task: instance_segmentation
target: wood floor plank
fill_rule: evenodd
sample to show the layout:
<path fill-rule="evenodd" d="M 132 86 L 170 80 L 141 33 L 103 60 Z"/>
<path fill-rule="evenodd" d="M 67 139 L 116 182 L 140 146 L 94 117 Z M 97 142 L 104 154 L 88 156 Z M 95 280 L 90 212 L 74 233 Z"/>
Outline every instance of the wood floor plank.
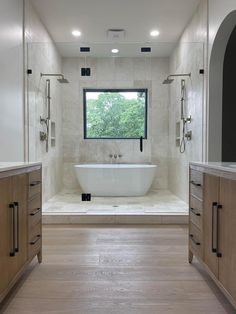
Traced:
<path fill-rule="evenodd" d="M 66 280 L 73 281 L 113 281 L 111 280 L 120 281 L 146 281 L 148 282 L 164 280 L 178 281 L 185 280 L 183 281 L 203 280 L 202 276 L 196 268 L 187 266 L 159 267 L 149 267 L 145 266 L 139 267 L 121 267 L 101 266 L 91 267 L 83 266 L 79 267 L 76 265 L 64 265 L 63 267 L 60 265 L 47 264 L 39 267 L 35 267 L 34 271 L 29 276 L 28 280 L 39 281 L 49 280 L 56 281 L 62 281 Z"/>
<path fill-rule="evenodd" d="M 235 312 L 226 304 L 218 304 L 217 302 L 210 300 L 193 301 L 177 302 L 167 302 L 161 301 L 154 303 L 147 304 L 137 303 L 119 303 L 115 302 L 93 301 L 86 302 L 86 301 L 66 299 L 55 300 L 51 299 L 23 299 L 15 298 L 5 313 L 10 314 L 42 314 L 40 313 L 49 314 L 102 314 L 106 313 L 113 314 L 191 314 L 226 314 L 234 314 Z"/>
<path fill-rule="evenodd" d="M 43 228 L 43 263 L 38 265 L 35 259 L 30 266 L 28 273 L 18 286 L 14 293 L 0 309 L 0 313 L 9 314 L 76 314 L 160 314 L 231 314 L 236 313 L 196 260 L 190 265 L 187 258 L 187 228 L 180 226 L 107 226 L 81 226 L 73 226 L 47 226 Z"/>

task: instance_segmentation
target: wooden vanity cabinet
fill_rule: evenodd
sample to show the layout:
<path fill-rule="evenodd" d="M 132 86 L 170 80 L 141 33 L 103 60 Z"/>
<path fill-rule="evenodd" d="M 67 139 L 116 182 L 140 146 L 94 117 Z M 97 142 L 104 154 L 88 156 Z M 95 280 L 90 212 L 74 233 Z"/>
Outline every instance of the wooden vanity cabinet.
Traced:
<path fill-rule="evenodd" d="M 217 224 L 216 218 L 218 207 L 217 209 L 219 198 L 219 188 L 220 178 L 216 176 L 205 174 L 204 177 L 204 214 L 203 218 L 204 228 L 204 261 L 205 263 L 217 278 L 218 276 L 218 258 L 216 253 L 217 247 L 216 249 L 217 228 L 216 224 Z"/>
<path fill-rule="evenodd" d="M 236 180 L 232 180 L 221 178 L 220 181 L 220 186 L 219 205 L 223 204 L 222 205 L 219 210 L 219 226 L 218 230 L 219 244 L 219 254 L 222 255 L 218 258 L 219 268 L 218 277 L 220 282 L 223 286 L 230 294 L 236 303 Z"/>
<path fill-rule="evenodd" d="M 35 255 L 38 255 L 39 261 L 41 260 L 41 166 L 37 166 L 8 171 L 0 172 L 0 303 L 19 278 L 29 263 Z M 32 173 L 37 173 L 40 177 L 37 184 L 39 189 L 37 195 L 38 199 L 37 208 L 38 212 L 37 225 L 37 236 L 40 237 L 37 243 L 37 249 L 31 244 L 32 240 L 32 234 L 34 234 L 35 225 L 31 223 L 30 214 L 33 208 L 29 209 L 31 188 L 31 179 Z"/>
<path fill-rule="evenodd" d="M 2 294 L 9 282 L 8 278 L 9 280 L 7 265 L 10 258 L 10 254 L 12 249 L 11 238 L 12 223 L 11 221 L 9 205 L 12 199 L 12 178 L 4 178 L 0 180 L 0 295 Z"/>
<path fill-rule="evenodd" d="M 196 246 L 198 250 L 193 246 L 191 239 L 191 219 L 190 217 L 189 238 L 189 259 L 190 263 L 194 254 L 205 266 L 208 272 L 235 308 L 236 308 L 236 223 L 236 177 L 232 176 L 228 173 L 213 170 L 206 168 L 198 168 L 198 172 L 202 174 L 202 200 L 203 204 L 202 219 L 203 228 L 201 234 L 201 244 L 199 240 Z M 191 185 L 191 173 L 196 172 L 196 167 L 190 167 L 190 187 Z M 192 205 L 191 198 L 191 186 L 190 189 L 190 214 Z M 201 251 L 199 251 L 199 246 L 203 247 Z"/>

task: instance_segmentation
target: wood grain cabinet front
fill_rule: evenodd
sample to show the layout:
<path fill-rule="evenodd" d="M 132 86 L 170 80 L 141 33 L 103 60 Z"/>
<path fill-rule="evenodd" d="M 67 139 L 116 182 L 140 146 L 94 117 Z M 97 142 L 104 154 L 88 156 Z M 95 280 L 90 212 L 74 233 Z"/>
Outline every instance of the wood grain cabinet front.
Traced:
<path fill-rule="evenodd" d="M 15 171 L 13 170 L 5 172 L 3 176 L 0 176 L 0 303 L 20 277 L 27 266 L 34 256 L 38 255 L 39 262 L 41 259 L 41 166 L 36 166 L 37 169 L 25 168 Z M 30 184 L 31 178 L 39 180 L 40 177 L 40 184 L 36 185 L 40 187 L 37 191 L 37 194 L 34 201 L 29 198 L 33 195 Z M 35 234 L 40 234 L 40 242 L 34 248 L 34 250 L 31 249 L 30 242 Z M 38 175 L 34 175 L 36 171 Z"/>
<path fill-rule="evenodd" d="M 194 254 L 205 265 L 207 270 L 213 279 L 235 308 L 236 308 L 236 222 L 236 177 L 231 179 L 225 177 L 225 172 L 218 171 L 202 168 L 202 176 L 203 180 L 200 179 L 202 188 L 202 192 L 197 194 L 203 196 L 202 203 L 196 202 L 190 193 L 190 214 L 189 237 L 189 249 L 190 255 L 189 259 L 190 263 Z M 197 172 L 190 168 L 190 186 L 191 184 L 191 175 L 192 171 Z M 194 216 L 193 212 L 201 214 L 197 217 Z M 202 222 L 200 219 L 202 216 Z M 202 248 L 200 248 L 202 243 Z"/>
<path fill-rule="evenodd" d="M 13 217 L 9 205 L 12 200 L 12 178 L 4 178 L 0 180 L 0 237 L 0 296 L 2 295 L 9 283 L 8 269 L 8 265 L 9 259 L 14 257 L 11 257 L 12 253 L 14 253 L 13 234 Z"/>

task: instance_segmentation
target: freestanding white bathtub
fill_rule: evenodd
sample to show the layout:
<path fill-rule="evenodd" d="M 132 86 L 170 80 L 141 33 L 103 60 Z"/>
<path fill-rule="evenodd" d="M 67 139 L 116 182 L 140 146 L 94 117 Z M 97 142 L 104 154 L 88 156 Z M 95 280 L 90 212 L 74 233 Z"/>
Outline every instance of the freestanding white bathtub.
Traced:
<path fill-rule="evenodd" d="M 79 183 L 84 193 L 89 193 L 93 196 L 141 196 L 146 194 L 150 188 L 153 181 L 156 170 L 157 165 L 137 164 L 80 164 L 75 166 L 76 175 Z"/>

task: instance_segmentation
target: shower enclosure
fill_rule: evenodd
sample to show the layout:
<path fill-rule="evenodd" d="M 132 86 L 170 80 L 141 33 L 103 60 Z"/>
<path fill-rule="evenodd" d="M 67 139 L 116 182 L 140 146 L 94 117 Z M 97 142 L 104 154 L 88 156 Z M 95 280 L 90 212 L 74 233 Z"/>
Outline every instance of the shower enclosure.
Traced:
<path fill-rule="evenodd" d="M 202 160 L 201 134 L 203 99 L 203 75 L 199 72 L 203 67 L 204 48 L 202 43 L 182 43 L 176 46 L 176 43 L 105 43 L 31 43 L 27 47 L 28 56 L 27 68 L 32 70 L 32 74 L 28 74 L 27 82 L 28 124 L 28 141 L 29 161 L 42 160 L 44 184 L 43 191 L 46 212 L 69 212 L 85 214 L 98 211 L 110 213 L 141 213 L 145 215 L 156 215 L 170 211 L 174 214 L 179 213 L 187 213 L 186 197 L 187 193 L 187 160 Z M 78 183 L 74 166 L 82 164 L 101 164 L 105 165 L 128 164 L 158 165 L 149 193 L 142 197 L 97 197 L 92 195 L 91 201 L 82 201 L 82 193 L 92 194 L 91 191 L 85 190 Z M 192 117 L 191 126 L 193 137 L 186 145 L 184 154 L 180 154 L 181 123 L 187 120 L 190 115 Z M 147 90 L 146 134 L 140 132 L 145 111 L 142 94 L 134 97 L 133 90 Z M 84 90 L 108 90 L 108 95 L 93 95 L 85 113 Z M 134 139 L 119 136 L 111 138 L 102 136 L 102 134 L 120 134 L 137 128 Z M 88 138 L 85 133 L 85 123 L 95 132 L 100 132 L 99 138 Z M 113 90 L 130 90 L 129 98 L 124 100 L 124 95 L 109 93 Z M 40 132 L 47 132 L 48 152 L 44 142 L 40 141 Z M 102 178 L 107 182 L 107 173 L 100 169 Z M 120 51 L 116 54 L 110 52 L 114 47 Z M 161 84 L 166 77 L 169 84 Z M 133 185 L 128 176 L 126 183 Z M 142 137 L 142 152 L 140 148 L 140 137 Z M 190 130 L 186 128 L 184 135 Z M 178 169 L 182 169 L 181 177 Z M 139 179 L 141 183 L 143 179 L 141 175 Z M 178 180 L 182 181 L 181 188 Z"/>

